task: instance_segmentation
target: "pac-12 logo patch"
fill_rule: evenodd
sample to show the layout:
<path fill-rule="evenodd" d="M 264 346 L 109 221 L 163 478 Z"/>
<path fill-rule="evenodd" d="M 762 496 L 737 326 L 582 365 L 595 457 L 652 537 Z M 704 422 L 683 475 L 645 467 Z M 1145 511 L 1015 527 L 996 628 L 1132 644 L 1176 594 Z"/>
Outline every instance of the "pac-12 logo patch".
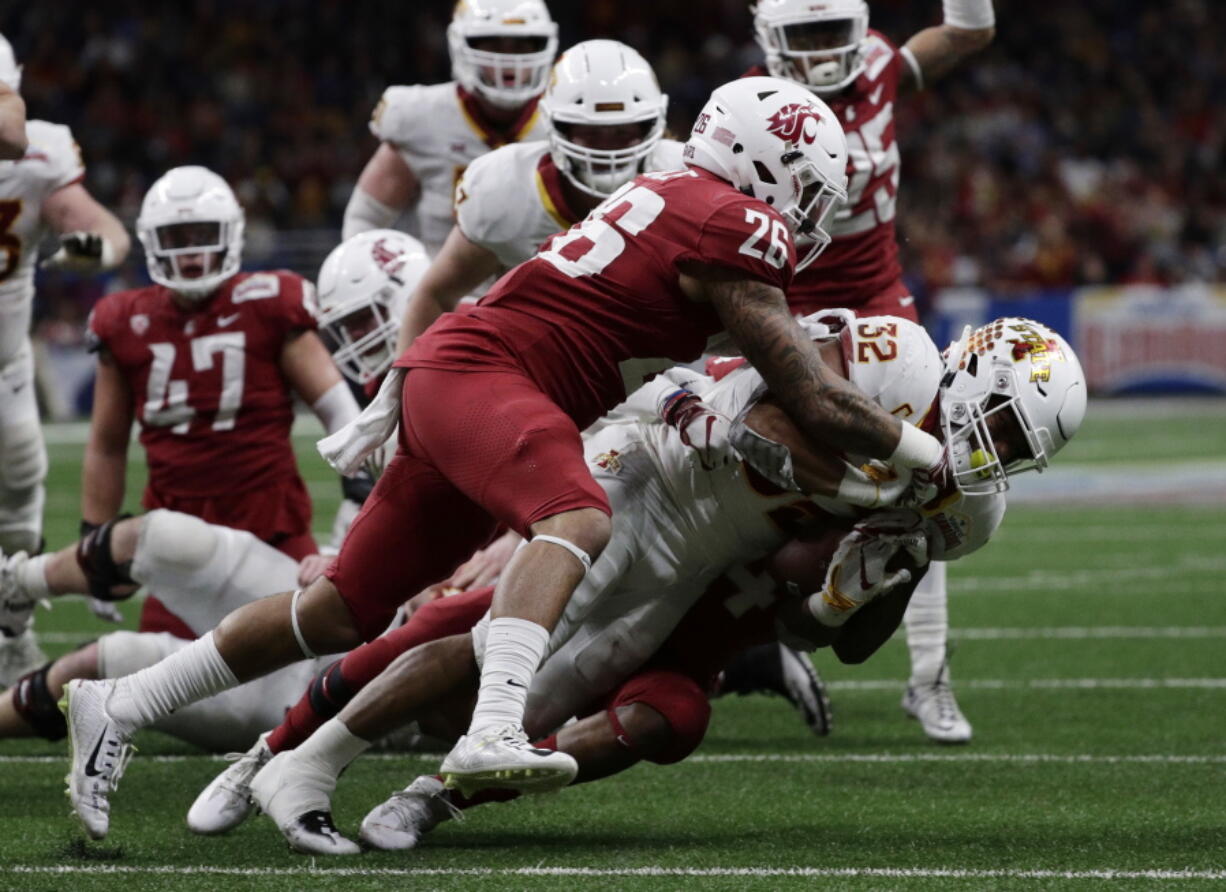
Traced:
<path fill-rule="evenodd" d="M 821 115 L 812 104 L 792 103 L 779 109 L 768 119 L 768 131 L 786 142 L 812 144 L 816 139 L 821 119 Z"/>

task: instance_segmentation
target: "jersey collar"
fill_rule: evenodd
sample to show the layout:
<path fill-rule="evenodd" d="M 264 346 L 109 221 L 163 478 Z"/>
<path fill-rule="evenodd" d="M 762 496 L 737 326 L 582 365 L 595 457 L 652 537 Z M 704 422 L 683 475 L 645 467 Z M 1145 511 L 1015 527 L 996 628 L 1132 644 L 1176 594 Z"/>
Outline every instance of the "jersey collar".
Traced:
<path fill-rule="evenodd" d="M 508 125 L 498 125 L 490 122 L 483 112 L 476 97 L 457 84 L 456 88 L 460 109 L 466 122 L 474 132 L 491 150 L 509 143 L 517 142 L 535 126 L 539 113 L 538 105 L 539 97 L 535 97 L 525 105 L 516 119 Z"/>
<path fill-rule="evenodd" d="M 546 152 L 538 163 L 535 174 L 535 179 L 538 193 L 545 210 L 562 231 L 568 229 L 579 220 L 579 215 L 573 211 L 567 203 L 562 185 L 561 174 L 554 163 L 550 153 Z"/>

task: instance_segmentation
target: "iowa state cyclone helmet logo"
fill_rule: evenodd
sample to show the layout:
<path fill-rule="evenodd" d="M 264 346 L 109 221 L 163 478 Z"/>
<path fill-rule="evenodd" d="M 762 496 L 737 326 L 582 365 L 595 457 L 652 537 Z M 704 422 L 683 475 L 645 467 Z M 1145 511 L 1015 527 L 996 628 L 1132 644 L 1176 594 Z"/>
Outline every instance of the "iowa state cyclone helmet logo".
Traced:
<path fill-rule="evenodd" d="M 810 104 L 790 103 L 777 110 L 768 120 L 768 131 L 786 142 L 811 144 L 816 140 L 821 117 L 816 107 Z"/>

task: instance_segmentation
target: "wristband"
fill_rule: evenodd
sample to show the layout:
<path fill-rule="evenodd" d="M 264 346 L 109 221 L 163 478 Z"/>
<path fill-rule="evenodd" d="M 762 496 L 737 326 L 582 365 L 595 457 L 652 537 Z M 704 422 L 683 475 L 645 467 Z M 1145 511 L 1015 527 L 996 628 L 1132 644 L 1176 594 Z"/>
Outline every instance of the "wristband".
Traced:
<path fill-rule="evenodd" d="M 994 12 L 991 0 L 943 0 L 944 23 L 951 26 L 968 30 L 976 30 L 985 29 L 995 26 Z"/>
<path fill-rule="evenodd" d="M 904 422 L 899 442 L 894 451 L 886 461 L 890 464 L 898 465 L 908 468 L 928 469 L 936 465 L 941 458 L 943 447 L 940 441 L 916 427 Z"/>

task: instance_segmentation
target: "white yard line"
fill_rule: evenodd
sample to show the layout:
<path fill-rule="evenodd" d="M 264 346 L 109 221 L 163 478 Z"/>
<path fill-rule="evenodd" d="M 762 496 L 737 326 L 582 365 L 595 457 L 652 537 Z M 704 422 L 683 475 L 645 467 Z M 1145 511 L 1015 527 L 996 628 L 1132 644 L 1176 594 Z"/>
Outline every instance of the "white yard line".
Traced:
<path fill-rule="evenodd" d="M 1103 594 L 1110 594 L 1113 588 L 1129 589 L 1134 583 L 1145 583 L 1148 589 L 1153 580 L 1169 580 L 1172 574 L 1211 575 L 1215 584 L 1221 585 L 1218 575 L 1226 571 L 1226 556 L 1209 556 L 1189 555 L 1168 566 L 1147 566 L 1135 565 L 1065 571 L 1034 570 L 1022 575 L 996 576 L 960 576 L 955 565 L 951 568 L 949 586 L 952 592 L 1006 592 L 1020 590 L 1064 590 L 1095 587 Z M 1180 587 L 1164 586 L 1163 596 L 1178 595 L 1184 589 Z"/>
<path fill-rule="evenodd" d="M 1170 880 L 1226 880 L 1225 870 L 1133 870 L 1118 868 L 1105 868 L 1077 870 L 1016 869 L 917 868 L 727 867 L 694 868 L 651 866 L 614 868 L 552 867 L 493 868 L 487 867 L 448 868 L 321 868 L 310 866 L 285 868 L 152 865 L 147 866 L 101 865 L 0 866 L 0 874 L 33 875 L 137 875 L 269 877 L 517 877 L 611 877 L 711 878 L 756 877 L 923 879 L 932 878 L 971 879 Z"/>
<path fill-rule="evenodd" d="M 1226 678 L 1044 678 L 1020 679 L 964 679 L 958 678 L 955 686 L 960 690 L 1067 690 L 1113 689 L 1122 690 L 1180 689 L 1226 689 Z M 831 691 L 862 691 L 883 690 L 902 691 L 906 686 L 905 681 L 890 679 L 865 679 L 850 681 L 831 681 L 827 685 Z"/>

